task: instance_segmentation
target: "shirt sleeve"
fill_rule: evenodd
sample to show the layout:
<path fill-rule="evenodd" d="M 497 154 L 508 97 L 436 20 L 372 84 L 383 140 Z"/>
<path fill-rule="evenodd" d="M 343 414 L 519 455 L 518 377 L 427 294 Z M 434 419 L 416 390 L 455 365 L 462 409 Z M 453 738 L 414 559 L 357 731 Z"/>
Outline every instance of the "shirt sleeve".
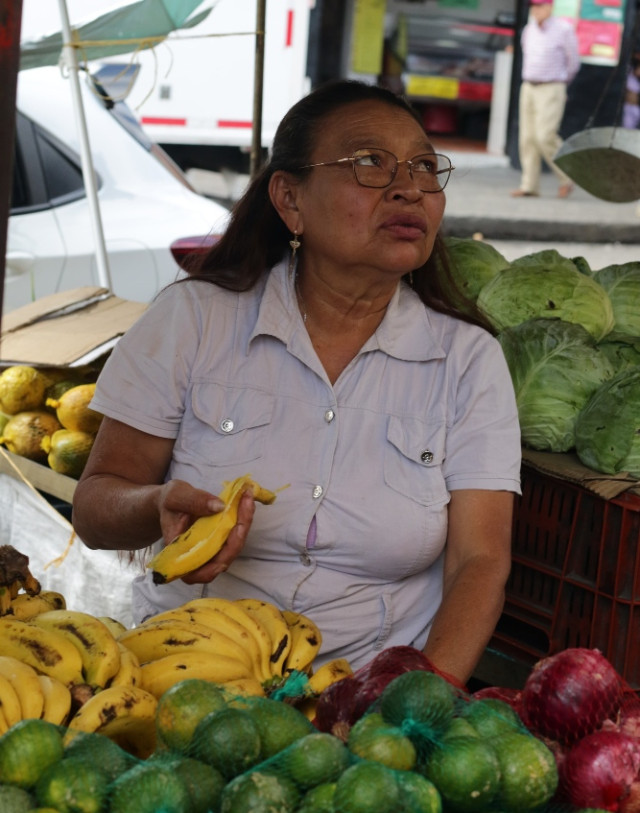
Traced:
<path fill-rule="evenodd" d="M 190 373 L 198 344 L 199 320 L 190 290 L 191 284 L 175 284 L 161 293 L 140 318 L 120 339 L 108 359 L 98 379 L 95 394 L 91 404 L 92 409 L 140 430 L 159 437 L 173 438 L 177 436 L 184 409 L 185 395 L 190 379 Z"/>
<path fill-rule="evenodd" d="M 520 494 L 521 439 L 516 400 L 511 377 L 501 348 L 496 339 L 486 334 L 481 341 L 476 343 L 458 380 L 454 423 L 449 427 L 444 470 L 448 490 L 468 488 L 484 488 L 492 490 L 508 490 Z"/>
<path fill-rule="evenodd" d="M 580 58 L 578 38 L 574 28 L 571 24 L 567 24 L 567 33 L 565 41 L 567 64 L 568 83 L 570 83 L 576 76 L 580 67 Z"/>

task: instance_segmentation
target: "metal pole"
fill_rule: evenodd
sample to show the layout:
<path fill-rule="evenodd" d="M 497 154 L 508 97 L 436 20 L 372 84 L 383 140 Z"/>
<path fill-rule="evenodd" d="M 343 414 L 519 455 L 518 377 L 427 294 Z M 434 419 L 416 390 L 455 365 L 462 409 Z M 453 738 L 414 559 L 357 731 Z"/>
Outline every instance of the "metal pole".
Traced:
<path fill-rule="evenodd" d="M 71 44 L 71 29 L 65 0 L 59 0 L 64 45 L 62 55 L 63 63 L 68 67 L 77 126 L 80 139 L 80 147 L 83 178 L 91 215 L 95 244 L 98 279 L 101 286 L 111 290 L 112 286 L 100 211 L 97 194 L 97 189 L 79 80 L 77 57 L 75 49 Z"/>
<path fill-rule="evenodd" d="M 5 273 L 5 261 L 7 241 L 8 223 L 11 195 L 15 132 L 16 90 L 20 51 L 20 35 L 22 11 L 22 0 L 0 0 L 0 119 L 3 123 L 0 133 L 0 314 L 2 313 Z"/>
<path fill-rule="evenodd" d="M 250 174 L 252 179 L 256 176 L 261 164 L 262 132 L 262 115 L 264 71 L 265 32 L 266 24 L 266 0 L 257 0 L 254 81 L 254 95 L 252 140 Z"/>

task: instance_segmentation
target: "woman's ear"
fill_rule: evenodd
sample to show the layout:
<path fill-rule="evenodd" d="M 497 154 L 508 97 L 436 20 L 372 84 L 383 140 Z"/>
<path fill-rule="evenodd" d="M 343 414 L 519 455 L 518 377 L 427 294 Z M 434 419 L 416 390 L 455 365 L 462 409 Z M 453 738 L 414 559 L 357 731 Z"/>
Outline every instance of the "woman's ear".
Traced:
<path fill-rule="evenodd" d="M 301 187 L 298 179 L 286 171 L 278 170 L 271 177 L 269 183 L 269 196 L 274 207 L 285 224 L 291 232 L 302 234 L 302 216 L 298 205 L 301 193 Z"/>

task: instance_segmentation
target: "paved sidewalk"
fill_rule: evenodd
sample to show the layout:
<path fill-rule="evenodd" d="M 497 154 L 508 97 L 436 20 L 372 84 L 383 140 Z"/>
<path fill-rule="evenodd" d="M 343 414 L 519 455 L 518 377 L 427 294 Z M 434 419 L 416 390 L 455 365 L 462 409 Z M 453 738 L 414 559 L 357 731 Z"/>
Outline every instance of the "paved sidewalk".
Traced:
<path fill-rule="evenodd" d="M 509 193 L 519 185 L 520 173 L 510 165 L 508 158 L 477 152 L 448 151 L 456 168 L 446 189 L 447 203 L 444 225 L 446 233 L 456 236 L 467 237 L 479 232 L 487 239 L 591 242 L 596 243 L 609 242 L 638 243 L 640 260 L 640 189 L 638 194 L 639 200 L 631 203 L 612 203 L 598 199 L 577 186 L 568 199 L 557 199 L 557 181 L 551 172 L 543 172 L 541 194 L 539 198 L 512 198 Z"/>

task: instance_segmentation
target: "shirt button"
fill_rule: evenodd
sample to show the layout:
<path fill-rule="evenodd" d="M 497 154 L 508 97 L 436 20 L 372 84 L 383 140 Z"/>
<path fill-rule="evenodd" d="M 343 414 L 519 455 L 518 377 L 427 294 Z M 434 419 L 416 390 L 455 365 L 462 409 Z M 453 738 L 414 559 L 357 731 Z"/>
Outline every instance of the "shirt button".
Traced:
<path fill-rule="evenodd" d="M 335 413 L 333 409 L 329 409 L 325 411 L 324 416 L 325 421 L 328 423 L 332 422 L 335 416 Z"/>
<path fill-rule="evenodd" d="M 310 566 L 311 564 L 311 559 L 308 553 L 306 552 L 302 552 L 299 557 L 301 562 L 304 566 Z"/>
<path fill-rule="evenodd" d="M 421 453 L 420 457 L 421 461 L 425 463 L 430 463 L 432 462 L 434 457 L 433 453 L 429 450 L 425 450 Z"/>
<path fill-rule="evenodd" d="M 312 492 L 313 499 L 318 499 L 322 496 L 323 492 L 323 487 L 319 485 L 315 485 Z"/>
<path fill-rule="evenodd" d="M 226 418 L 228 419 L 223 419 L 220 423 L 220 428 L 222 432 L 228 433 L 232 431 L 234 427 L 234 423 L 233 420 Z"/>

